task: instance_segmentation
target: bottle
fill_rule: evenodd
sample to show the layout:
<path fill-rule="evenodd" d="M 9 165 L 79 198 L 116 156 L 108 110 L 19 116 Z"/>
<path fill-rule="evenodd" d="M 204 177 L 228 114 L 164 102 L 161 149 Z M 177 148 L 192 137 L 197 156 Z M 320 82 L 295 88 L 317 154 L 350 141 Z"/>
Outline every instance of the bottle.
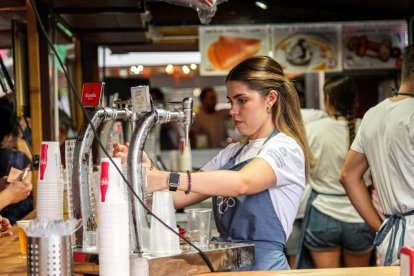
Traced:
<path fill-rule="evenodd" d="M 188 171 L 192 171 L 192 163 L 191 148 L 189 140 L 186 146 L 185 142 L 184 138 L 180 138 L 179 148 L 178 163 L 178 170 L 182 172 Z"/>

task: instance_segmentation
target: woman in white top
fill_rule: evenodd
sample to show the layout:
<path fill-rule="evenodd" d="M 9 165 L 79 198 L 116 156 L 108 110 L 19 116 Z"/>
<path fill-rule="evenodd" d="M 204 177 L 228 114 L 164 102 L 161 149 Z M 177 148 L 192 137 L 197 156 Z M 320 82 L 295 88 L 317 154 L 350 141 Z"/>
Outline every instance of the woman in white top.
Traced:
<path fill-rule="evenodd" d="M 255 265 L 240 270 L 270 270 L 289 269 L 283 250 L 286 240 L 290 233 L 305 185 L 309 155 L 303 123 L 300 115 L 299 100 L 293 85 L 284 75 L 281 66 L 268 56 L 259 56 L 245 60 L 230 71 L 226 79 L 227 97 L 231 105 L 230 113 L 235 126 L 248 142 L 231 143 L 215 157 L 199 172 L 192 173 L 188 171 L 183 173 L 167 172 L 155 170 L 147 170 L 148 192 L 166 189 L 174 191 L 174 203 L 176 208 L 183 208 L 213 197 L 213 207 L 218 230 L 220 234 L 219 241 L 255 243 Z M 172 181 L 179 175 L 179 181 Z"/>
<path fill-rule="evenodd" d="M 306 215 L 307 224 L 304 236 L 304 244 L 317 268 L 340 267 L 341 263 L 348 267 L 369 266 L 373 245 L 374 233 L 359 215 L 351 203 L 338 179 L 345 157 L 352 142 L 355 137 L 356 129 L 360 123 L 360 119 L 354 119 L 354 111 L 356 99 L 355 88 L 351 79 L 346 77 L 336 77 L 327 80 L 324 86 L 324 103 L 328 117 L 307 124 L 306 128 L 310 149 L 316 160 L 315 164 L 311 167 L 309 184 L 312 188 L 312 194 Z"/>

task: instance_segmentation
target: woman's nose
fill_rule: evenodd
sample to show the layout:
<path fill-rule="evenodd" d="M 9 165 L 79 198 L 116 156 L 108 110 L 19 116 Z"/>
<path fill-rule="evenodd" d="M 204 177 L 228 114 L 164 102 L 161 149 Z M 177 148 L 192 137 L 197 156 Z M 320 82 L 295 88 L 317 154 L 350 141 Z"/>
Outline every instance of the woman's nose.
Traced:
<path fill-rule="evenodd" d="M 234 115 L 238 114 L 238 109 L 236 105 L 234 104 L 232 104 L 230 109 L 229 112 L 230 116 L 234 116 Z"/>

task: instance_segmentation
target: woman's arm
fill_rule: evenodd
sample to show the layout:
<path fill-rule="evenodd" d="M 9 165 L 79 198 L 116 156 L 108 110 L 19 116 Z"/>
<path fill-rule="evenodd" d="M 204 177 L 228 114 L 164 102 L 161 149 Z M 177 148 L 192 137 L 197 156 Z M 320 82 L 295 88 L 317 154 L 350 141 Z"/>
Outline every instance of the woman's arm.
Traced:
<path fill-rule="evenodd" d="M 276 181 L 276 176 L 271 166 L 264 160 L 260 158 L 255 158 L 239 171 L 222 170 L 218 171 L 197 172 L 191 174 L 192 182 L 191 192 L 189 195 L 179 194 L 174 196 L 176 206 L 188 206 L 184 203 L 198 202 L 210 196 L 235 196 L 253 194 L 265 190 L 274 185 Z M 151 170 L 153 171 L 147 171 L 148 175 L 148 184 L 147 191 L 152 192 L 169 188 L 168 179 L 169 181 L 169 172 L 159 171 Z M 180 173 L 180 183 L 177 190 L 184 191 L 188 190 L 188 178 L 187 173 Z M 192 195 L 195 193 L 200 195 Z"/>

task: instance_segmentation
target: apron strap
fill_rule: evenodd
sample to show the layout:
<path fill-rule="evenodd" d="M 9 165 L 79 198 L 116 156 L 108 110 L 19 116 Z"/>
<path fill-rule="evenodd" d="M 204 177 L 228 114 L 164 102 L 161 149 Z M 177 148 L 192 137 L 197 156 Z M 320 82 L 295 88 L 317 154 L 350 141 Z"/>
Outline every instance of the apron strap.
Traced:
<path fill-rule="evenodd" d="M 386 223 L 378 232 L 374 240 L 374 245 L 379 246 L 384 240 L 387 235 L 391 230 L 391 236 L 388 244 L 386 253 L 384 261 L 384 266 L 390 266 L 392 263 L 392 255 L 400 225 L 401 223 L 402 228 L 398 246 L 397 251 L 398 260 L 400 257 L 400 250 L 404 243 L 404 239 L 406 227 L 406 219 L 405 217 L 409 216 L 414 215 L 414 210 L 404 213 L 399 213 L 392 215 L 386 215 L 387 219 L 388 219 Z"/>

